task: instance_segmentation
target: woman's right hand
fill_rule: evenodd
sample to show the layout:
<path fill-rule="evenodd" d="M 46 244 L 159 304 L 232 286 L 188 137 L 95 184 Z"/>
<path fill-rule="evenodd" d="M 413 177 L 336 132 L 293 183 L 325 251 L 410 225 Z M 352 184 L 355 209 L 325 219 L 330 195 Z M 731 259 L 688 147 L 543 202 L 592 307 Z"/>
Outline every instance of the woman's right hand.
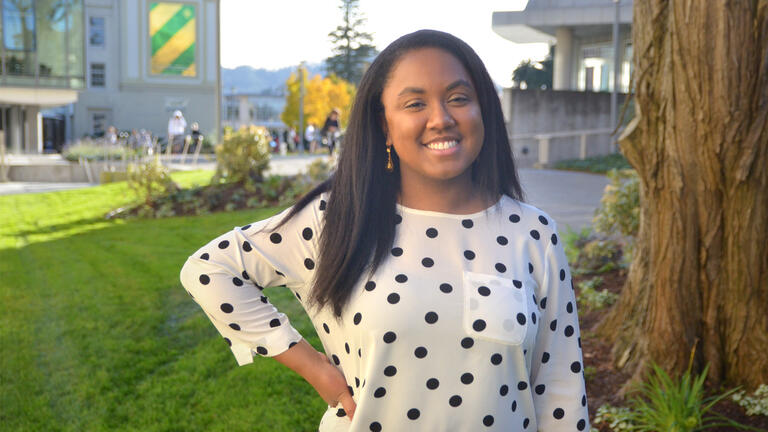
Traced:
<path fill-rule="evenodd" d="M 343 375 L 340 370 L 335 367 L 324 354 L 317 352 L 305 339 L 301 341 L 286 351 L 273 358 L 298 373 L 310 384 L 329 406 L 338 408 L 339 403 L 349 418 L 353 418 L 356 406 Z"/>
<path fill-rule="evenodd" d="M 317 352 L 322 366 L 319 366 L 316 371 L 317 375 L 310 383 L 329 406 L 337 408 L 343 408 L 350 420 L 353 418 L 356 407 L 356 405 L 349 390 L 344 376 L 329 360 L 324 354 Z"/>

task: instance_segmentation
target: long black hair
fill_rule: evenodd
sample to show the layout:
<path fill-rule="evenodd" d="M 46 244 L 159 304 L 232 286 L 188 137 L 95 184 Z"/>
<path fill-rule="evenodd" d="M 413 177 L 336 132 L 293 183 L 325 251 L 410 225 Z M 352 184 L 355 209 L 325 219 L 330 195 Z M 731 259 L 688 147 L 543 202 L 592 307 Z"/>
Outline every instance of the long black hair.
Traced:
<path fill-rule="evenodd" d="M 335 315 L 340 317 L 356 283 L 365 273 L 372 274 L 387 255 L 393 244 L 396 230 L 396 201 L 400 186 L 399 166 L 397 157 L 393 150 L 394 173 L 386 172 L 386 137 L 382 127 L 383 116 L 382 93 L 391 71 L 403 54 L 414 49 L 431 47 L 442 49 L 456 57 L 470 75 L 477 94 L 484 126 L 484 139 L 481 151 L 472 166 L 472 180 L 477 187 L 492 196 L 507 195 L 522 202 L 523 196 L 507 135 L 500 103 L 493 83 L 481 60 L 469 45 L 449 33 L 431 30 L 421 30 L 398 38 L 378 55 L 363 76 L 353 105 L 336 171 L 331 177 L 299 200 L 279 225 L 286 222 L 323 192 L 330 191 L 324 217 L 324 225 L 319 241 L 319 258 L 309 304 L 319 308 L 331 306 Z"/>

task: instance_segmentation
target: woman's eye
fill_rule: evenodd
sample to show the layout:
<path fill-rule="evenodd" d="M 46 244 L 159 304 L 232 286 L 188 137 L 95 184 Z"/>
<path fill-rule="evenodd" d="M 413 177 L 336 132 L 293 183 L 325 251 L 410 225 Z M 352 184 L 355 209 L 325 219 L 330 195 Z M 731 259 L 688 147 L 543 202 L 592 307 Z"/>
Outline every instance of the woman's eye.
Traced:
<path fill-rule="evenodd" d="M 405 108 L 419 108 L 425 105 L 421 102 L 413 102 L 406 104 Z"/>
<path fill-rule="evenodd" d="M 469 98 L 464 96 L 455 96 L 449 100 L 449 102 L 460 103 L 465 103 L 469 101 Z"/>

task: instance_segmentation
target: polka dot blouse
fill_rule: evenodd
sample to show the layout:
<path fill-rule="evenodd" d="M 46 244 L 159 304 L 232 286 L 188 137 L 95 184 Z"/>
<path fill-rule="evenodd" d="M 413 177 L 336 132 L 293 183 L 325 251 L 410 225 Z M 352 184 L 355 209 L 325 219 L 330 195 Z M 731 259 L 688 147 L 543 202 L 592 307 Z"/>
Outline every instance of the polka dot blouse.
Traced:
<path fill-rule="evenodd" d="M 340 322 L 327 310 L 306 309 L 316 329 L 328 358 L 343 372 L 358 409 L 352 422 L 341 409 L 328 407 L 320 423 L 319 432 L 348 431 L 587 431 L 589 424 L 576 303 L 569 268 L 554 220 L 537 208 L 505 196 L 495 205 L 476 214 L 456 215 L 399 207 L 395 240 L 391 252 L 373 276 L 360 279 Z M 254 355 L 269 357 L 282 353 L 302 338 L 262 292 L 263 287 L 286 286 L 302 304 L 309 297 L 327 196 L 321 195 L 275 232 L 270 230 L 288 211 L 248 226 L 238 227 L 207 244 L 188 259 L 181 272 L 182 283 L 228 343 L 239 365 L 251 363 Z"/>

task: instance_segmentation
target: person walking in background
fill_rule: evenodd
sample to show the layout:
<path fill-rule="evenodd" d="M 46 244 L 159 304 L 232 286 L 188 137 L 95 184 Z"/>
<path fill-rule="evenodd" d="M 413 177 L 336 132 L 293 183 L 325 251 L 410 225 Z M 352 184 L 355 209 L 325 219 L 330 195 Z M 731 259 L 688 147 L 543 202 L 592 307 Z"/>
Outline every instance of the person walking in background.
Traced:
<path fill-rule="evenodd" d="M 141 148 L 143 153 L 150 156 L 154 154 L 154 149 L 153 140 L 150 132 L 145 129 L 141 129 L 139 133 L 140 148 Z"/>
<path fill-rule="evenodd" d="M 109 126 L 105 134 L 105 139 L 108 144 L 113 146 L 117 144 L 118 136 L 118 132 L 116 127 L 114 126 Z"/>
<path fill-rule="evenodd" d="M 184 139 L 187 123 L 180 110 L 175 110 L 168 124 L 168 139 L 166 151 L 167 156 L 171 154 L 173 148 L 177 141 L 179 142 Z"/>
<path fill-rule="evenodd" d="M 195 150 L 199 144 L 200 146 L 203 136 L 199 130 L 199 125 L 197 122 L 193 122 L 191 126 L 190 127 L 191 132 L 190 135 L 192 142 L 195 146 Z"/>
<path fill-rule="evenodd" d="M 339 124 L 338 120 L 339 116 L 339 110 L 335 108 L 329 113 L 326 119 L 323 127 L 321 130 L 321 136 L 324 142 L 328 145 L 329 149 L 329 154 L 333 155 L 337 137 L 339 133 Z"/>
<path fill-rule="evenodd" d="M 310 123 L 307 125 L 304 136 L 305 136 L 305 141 L 308 145 L 310 154 L 315 152 L 315 145 L 316 139 L 315 134 L 316 130 L 314 125 Z"/>

